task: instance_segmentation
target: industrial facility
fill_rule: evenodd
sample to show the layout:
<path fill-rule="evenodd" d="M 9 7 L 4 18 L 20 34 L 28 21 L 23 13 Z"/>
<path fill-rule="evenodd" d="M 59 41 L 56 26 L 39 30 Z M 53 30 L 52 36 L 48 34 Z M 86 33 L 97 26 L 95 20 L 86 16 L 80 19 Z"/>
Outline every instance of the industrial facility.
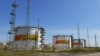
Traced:
<path fill-rule="evenodd" d="M 18 3 L 17 5 L 16 0 L 12 3 L 12 12 L 10 13 L 11 17 L 11 19 L 9 23 L 11 26 L 10 31 L 7 33 L 10 35 L 9 38 L 9 42 L 11 42 L 9 46 L 12 47 L 9 49 L 16 50 L 40 50 L 44 49 L 44 43 L 45 45 L 44 40 L 45 29 L 42 27 L 40 27 L 39 23 L 39 19 L 38 22 L 38 26 L 30 26 L 30 8 L 31 10 L 30 6 L 30 2 L 32 1 L 28 0 L 27 1 L 26 12 L 25 25 L 21 26 L 16 26 L 15 20 L 16 16 L 16 8 L 18 7 Z M 63 50 L 77 48 L 82 48 L 86 47 L 86 41 L 83 39 L 78 38 L 80 39 L 73 39 L 75 38 L 71 35 L 56 35 L 54 36 L 53 37 L 53 44 L 52 42 L 53 46 L 53 49 L 58 50 Z M 79 24 L 78 26 L 78 31 L 79 29 Z M 78 32 L 79 34 L 79 31 Z"/>
<path fill-rule="evenodd" d="M 0 0 L 1 3 L 0 4 L 1 10 L 0 8 L 1 16 L 1 29 L 0 34 L 1 32 L 0 39 L 0 56 L 93 56 L 100 56 L 100 46 L 99 42 L 100 38 L 99 31 L 100 26 L 97 26 L 100 24 L 98 20 L 100 11 L 98 10 L 100 9 L 99 4 L 100 1 L 96 1 L 90 0 L 89 1 L 85 0 L 86 1 L 74 0 L 69 1 L 67 0 Z M 91 20 L 93 21 L 90 21 Z"/>
<path fill-rule="evenodd" d="M 54 50 L 66 50 L 71 49 L 84 48 L 86 47 L 86 43 L 85 39 L 74 39 L 72 35 L 57 35 L 53 36 L 53 46 Z"/>
<path fill-rule="evenodd" d="M 25 25 L 19 27 L 18 25 L 17 27 L 15 22 L 17 21 L 15 21 L 16 15 L 16 8 L 18 7 L 18 3 L 17 5 L 16 0 L 14 0 L 14 2 L 12 4 L 12 12 L 9 14 L 11 15 L 11 19 L 9 23 L 11 26 L 10 31 L 7 33 L 10 35 L 9 38 L 9 42 L 11 42 L 10 45 L 11 48 L 9 49 L 16 50 L 30 50 L 34 49 L 37 50 L 41 50 L 43 46 L 44 42 L 44 36 L 43 38 L 45 31 L 45 30 L 42 26 L 41 28 L 38 21 L 38 26 L 37 27 L 35 26 L 30 26 L 30 2 L 32 1 L 28 0 L 27 1 L 26 5 L 27 3 L 26 10 L 26 14 L 25 18 L 26 16 L 25 21 Z"/>

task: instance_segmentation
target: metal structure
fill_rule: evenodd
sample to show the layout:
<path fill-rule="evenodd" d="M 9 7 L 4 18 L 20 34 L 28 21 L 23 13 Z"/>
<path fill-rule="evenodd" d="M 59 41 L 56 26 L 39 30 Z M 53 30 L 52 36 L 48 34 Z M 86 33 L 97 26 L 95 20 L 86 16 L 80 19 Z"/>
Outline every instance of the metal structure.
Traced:
<path fill-rule="evenodd" d="M 11 15 L 11 19 L 9 23 L 11 26 L 11 28 L 9 32 L 8 31 L 9 36 L 10 34 L 9 41 L 12 41 L 12 39 L 14 35 L 15 22 L 16 13 L 16 9 L 18 6 L 16 2 L 16 0 L 14 0 L 14 2 L 12 4 L 12 12 L 9 14 Z"/>
<path fill-rule="evenodd" d="M 95 39 L 94 37 L 95 41 L 95 47 L 99 47 L 98 46 L 96 35 L 94 35 Z"/>
<path fill-rule="evenodd" d="M 90 39 L 89 41 L 90 37 L 89 39 L 89 32 L 87 28 L 87 35 L 88 43 L 88 47 L 90 47 Z"/>
<path fill-rule="evenodd" d="M 38 27 L 40 27 L 40 19 L 38 17 Z"/>
<path fill-rule="evenodd" d="M 78 42 L 79 40 L 77 48 L 80 49 L 80 32 L 79 23 L 77 24 L 78 36 Z"/>
<path fill-rule="evenodd" d="M 30 0 L 27 0 L 26 13 L 26 19 L 25 17 L 26 23 L 25 21 L 26 26 L 27 36 L 26 34 L 27 44 L 25 44 L 25 51 L 27 48 L 28 44 L 28 40 L 29 36 L 28 38 L 29 33 L 29 29 L 30 21 Z"/>
<path fill-rule="evenodd" d="M 29 26 L 30 24 L 30 0 L 27 0 L 27 4 L 26 11 L 26 20 L 25 18 L 26 22 L 26 26 Z"/>

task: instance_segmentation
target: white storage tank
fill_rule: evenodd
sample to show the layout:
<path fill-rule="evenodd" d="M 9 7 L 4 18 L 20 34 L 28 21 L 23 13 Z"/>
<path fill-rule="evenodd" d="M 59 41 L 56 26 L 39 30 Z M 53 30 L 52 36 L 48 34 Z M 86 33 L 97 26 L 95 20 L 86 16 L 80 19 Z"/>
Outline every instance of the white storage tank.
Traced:
<path fill-rule="evenodd" d="M 15 35 L 13 45 L 13 49 L 15 49 L 19 50 L 17 49 L 22 50 L 26 50 L 24 49 L 30 50 L 35 49 L 40 50 L 41 48 L 42 43 L 44 38 L 43 39 L 44 32 L 44 28 L 32 27 L 27 27 L 23 26 L 25 27 L 16 27 L 15 30 Z"/>
<path fill-rule="evenodd" d="M 54 50 L 65 50 L 73 48 L 72 47 L 72 40 L 73 36 L 71 35 L 57 35 L 53 36 L 53 46 Z"/>
<path fill-rule="evenodd" d="M 73 39 L 72 45 L 74 49 L 79 48 L 85 48 L 86 47 L 86 43 L 85 39 Z"/>

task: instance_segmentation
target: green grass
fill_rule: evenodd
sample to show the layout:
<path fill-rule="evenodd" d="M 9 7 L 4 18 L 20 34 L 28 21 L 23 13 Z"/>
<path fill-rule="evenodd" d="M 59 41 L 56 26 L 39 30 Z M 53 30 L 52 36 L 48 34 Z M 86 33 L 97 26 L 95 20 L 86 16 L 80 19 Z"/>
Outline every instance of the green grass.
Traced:
<path fill-rule="evenodd" d="M 86 48 L 82 49 L 75 49 L 62 51 L 49 51 L 51 50 L 47 51 L 49 50 L 36 51 L 31 51 L 33 50 L 29 51 L 16 51 L 4 50 L 0 50 L 0 56 L 32 56 L 34 54 L 39 53 L 37 54 L 44 53 L 67 53 L 71 54 L 84 53 L 91 53 L 100 52 L 100 48 Z"/>

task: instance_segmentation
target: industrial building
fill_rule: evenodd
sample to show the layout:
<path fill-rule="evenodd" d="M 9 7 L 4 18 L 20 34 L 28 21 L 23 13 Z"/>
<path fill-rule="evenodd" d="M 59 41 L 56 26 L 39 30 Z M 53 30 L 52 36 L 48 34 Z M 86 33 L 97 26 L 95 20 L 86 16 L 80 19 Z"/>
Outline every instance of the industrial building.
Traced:
<path fill-rule="evenodd" d="M 25 27 L 16 27 L 15 30 L 15 35 L 12 47 L 14 48 L 12 49 L 23 50 L 33 50 L 31 49 L 37 50 L 41 50 L 42 48 L 43 43 L 44 45 L 44 36 L 43 38 L 44 34 L 44 28 L 39 27 L 41 28 L 35 27 L 27 27 L 23 26 Z"/>
<path fill-rule="evenodd" d="M 73 39 L 72 45 L 73 49 L 80 48 L 85 48 L 86 46 L 86 40 L 84 39 Z"/>
<path fill-rule="evenodd" d="M 57 35 L 53 36 L 53 49 L 56 50 L 66 50 L 71 49 L 84 48 L 86 47 L 86 43 L 85 39 L 74 39 L 72 35 Z"/>
<path fill-rule="evenodd" d="M 53 36 L 53 46 L 54 50 L 62 50 L 71 49 L 72 47 L 72 42 L 73 36 L 71 35 L 57 35 Z"/>

